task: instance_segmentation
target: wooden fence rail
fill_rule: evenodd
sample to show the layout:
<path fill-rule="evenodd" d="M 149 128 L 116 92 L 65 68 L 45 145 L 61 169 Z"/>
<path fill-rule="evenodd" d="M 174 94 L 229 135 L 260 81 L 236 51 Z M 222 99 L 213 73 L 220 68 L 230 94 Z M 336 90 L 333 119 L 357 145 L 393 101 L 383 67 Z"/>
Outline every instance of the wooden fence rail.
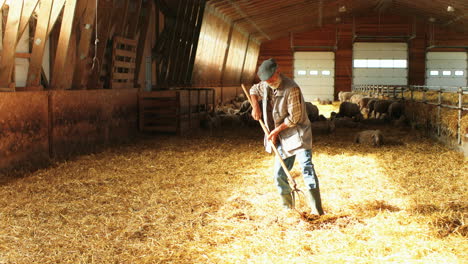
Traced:
<path fill-rule="evenodd" d="M 468 95 L 468 87 L 433 86 L 409 85 L 405 86 L 391 85 L 352 85 L 352 91 L 373 96 L 381 96 L 395 99 L 406 100 L 419 103 L 437 106 L 437 133 L 439 137 L 441 134 L 441 108 L 446 108 L 458 110 L 457 135 L 457 141 L 460 146 L 462 143 L 462 137 L 461 124 L 463 113 L 463 111 L 468 111 L 468 99 L 465 103 L 462 95 Z M 456 105 L 443 103 L 442 99 L 444 94 L 458 94 Z M 427 99 L 428 93 L 437 93 L 437 102 L 433 102 Z M 422 99 L 415 99 L 414 92 L 418 92 L 422 93 Z M 409 97 L 404 95 L 409 93 Z"/>

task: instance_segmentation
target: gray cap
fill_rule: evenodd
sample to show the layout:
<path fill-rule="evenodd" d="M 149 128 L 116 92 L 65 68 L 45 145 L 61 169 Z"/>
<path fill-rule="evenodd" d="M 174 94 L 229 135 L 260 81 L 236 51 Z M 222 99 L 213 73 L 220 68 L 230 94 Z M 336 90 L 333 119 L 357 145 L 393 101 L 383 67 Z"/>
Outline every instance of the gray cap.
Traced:
<path fill-rule="evenodd" d="M 275 60 L 272 58 L 269 59 L 264 61 L 263 61 L 258 70 L 257 74 L 260 79 L 260 80 L 265 81 L 269 79 L 275 72 L 277 68 L 277 64 Z"/>

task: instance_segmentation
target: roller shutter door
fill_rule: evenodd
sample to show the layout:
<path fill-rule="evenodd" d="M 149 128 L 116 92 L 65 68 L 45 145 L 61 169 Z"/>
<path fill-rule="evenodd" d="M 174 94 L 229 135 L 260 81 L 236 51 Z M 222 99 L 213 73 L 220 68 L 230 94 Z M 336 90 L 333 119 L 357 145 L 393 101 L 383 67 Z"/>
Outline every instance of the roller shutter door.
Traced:
<path fill-rule="evenodd" d="M 374 43 L 358 42 L 353 44 L 353 85 L 360 85 L 369 84 L 374 85 L 407 85 L 408 81 L 408 47 L 406 43 Z"/>
<path fill-rule="evenodd" d="M 463 86 L 468 86 L 467 81 L 467 52 L 428 52 L 426 55 L 426 85 L 431 86 L 454 86 L 458 87 Z"/>
<path fill-rule="evenodd" d="M 328 99 L 333 100 L 334 88 L 334 80 L 335 56 L 334 52 L 294 52 L 294 79 L 301 88 L 304 95 L 305 100 L 309 102 L 318 100 L 318 98 L 323 99 Z"/>

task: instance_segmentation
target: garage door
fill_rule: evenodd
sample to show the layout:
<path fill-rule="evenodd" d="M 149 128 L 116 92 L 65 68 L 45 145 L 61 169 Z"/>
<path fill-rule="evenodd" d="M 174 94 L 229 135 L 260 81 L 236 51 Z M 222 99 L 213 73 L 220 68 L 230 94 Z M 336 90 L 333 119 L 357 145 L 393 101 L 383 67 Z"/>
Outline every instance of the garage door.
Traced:
<path fill-rule="evenodd" d="M 358 42 L 353 44 L 353 85 L 360 85 L 366 84 L 377 85 L 407 85 L 408 81 L 408 61 L 407 57 L 408 51 L 407 43 L 370 43 Z"/>
<path fill-rule="evenodd" d="M 306 101 L 316 101 L 318 98 L 323 99 L 328 99 L 333 100 L 334 88 L 334 70 L 335 66 L 334 59 L 335 57 L 334 52 L 294 52 L 294 78 L 297 84 L 300 86 Z"/>
<path fill-rule="evenodd" d="M 426 85 L 431 86 L 468 86 L 467 81 L 467 52 L 428 52 L 426 55 Z"/>

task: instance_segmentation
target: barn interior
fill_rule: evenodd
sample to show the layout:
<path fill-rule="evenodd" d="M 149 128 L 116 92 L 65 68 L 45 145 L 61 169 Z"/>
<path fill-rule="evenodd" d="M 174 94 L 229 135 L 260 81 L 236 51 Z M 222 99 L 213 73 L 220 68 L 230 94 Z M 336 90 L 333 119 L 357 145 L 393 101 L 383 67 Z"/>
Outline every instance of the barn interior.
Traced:
<path fill-rule="evenodd" d="M 0 263 L 388 263 L 467 263 L 468 181 L 468 5 L 467 1 L 379 0 L 0 0 Z M 308 205 L 305 197 L 297 196 L 297 211 L 282 210 L 272 178 L 273 155 L 264 152 L 262 128 L 251 117 L 242 86 L 249 88 L 260 81 L 257 75 L 258 66 L 268 58 L 275 58 L 281 72 L 299 85 L 305 100 L 317 110 L 310 118 L 313 133 L 313 160 L 320 182 L 325 215 L 319 217 L 307 215 Z M 362 98 L 395 104 L 404 109 L 396 115 L 387 108 L 381 111 L 359 104 Z M 366 130 L 379 131 L 384 141 L 359 142 L 359 134 Z M 297 163 L 291 173 L 301 189 L 305 188 Z M 343 105 L 357 103 L 358 113 L 346 115 Z"/>

